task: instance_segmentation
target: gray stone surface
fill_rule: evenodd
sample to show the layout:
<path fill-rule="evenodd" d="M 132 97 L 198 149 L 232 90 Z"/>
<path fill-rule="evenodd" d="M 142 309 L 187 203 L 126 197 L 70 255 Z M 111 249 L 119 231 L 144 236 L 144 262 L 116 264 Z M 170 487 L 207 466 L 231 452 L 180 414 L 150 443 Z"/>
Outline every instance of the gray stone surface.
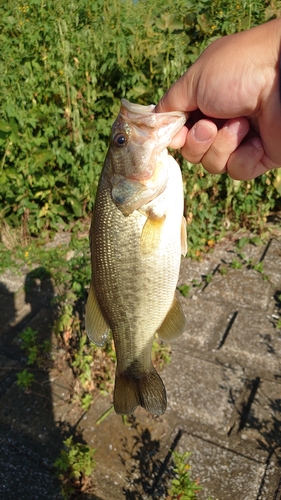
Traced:
<path fill-rule="evenodd" d="M 235 359 L 248 369 L 261 374 L 261 370 L 269 376 L 274 375 L 278 376 L 280 373 L 281 349 L 281 330 L 276 328 L 272 315 L 257 311 L 239 310 L 236 315 L 228 335 L 222 347 L 222 353 L 226 353 L 230 358 Z"/>
<path fill-rule="evenodd" d="M 243 387 L 243 372 L 241 369 L 233 370 L 225 367 L 187 354 L 187 348 L 183 348 L 181 352 L 177 350 L 173 354 L 172 362 L 164 371 L 163 378 L 166 388 L 168 396 L 168 407 L 172 409 L 182 421 L 191 421 L 200 423 L 200 425 L 211 426 L 218 432 L 225 434 L 227 433 L 228 422 L 232 414 L 236 399 Z"/>
<path fill-rule="evenodd" d="M 70 434 L 96 448 L 96 467 L 92 475 L 93 486 L 88 494 L 82 494 L 78 497 L 85 500 L 157 499 L 165 500 L 172 473 L 171 450 L 192 452 L 189 462 L 193 479 L 197 479 L 203 488 L 198 498 L 217 500 L 281 500 L 281 331 L 281 238 L 275 237 L 259 246 L 247 244 L 240 251 L 235 244 L 235 238 L 229 237 L 198 262 L 183 258 L 179 282 L 190 287 L 188 297 L 179 294 L 188 322 L 187 331 L 173 344 L 171 361 L 161 373 L 167 390 L 168 410 L 162 417 L 154 417 L 139 408 L 126 424 L 113 412 L 98 426 L 97 421 L 111 406 L 111 395 L 96 398 L 87 413 L 72 402 L 75 381 L 71 370 L 64 359 L 60 369 L 56 360 L 62 357 L 53 332 L 55 313 L 52 300 L 54 292 L 50 276 L 22 272 L 18 274 L 11 270 L 0 277 L 0 499 L 7 500 L 14 498 L 32 500 L 37 499 L 60 500 L 60 483 L 55 477 L 53 463 L 62 447 L 63 440 Z M 17 385 L 17 373 L 26 368 L 26 359 L 21 349 L 18 335 L 27 325 L 38 331 L 41 340 L 52 340 L 54 365 L 46 370 L 37 370 L 35 387 L 25 393 Z M 67 243 L 67 235 L 60 243 Z"/>
<path fill-rule="evenodd" d="M 234 453 L 233 450 L 225 448 L 191 435 L 184 433 L 179 444 L 179 451 L 194 450 L 191 455 L 190 464 L 193 468 L 192 477 L 195 481 L 198 477 L 203 488 L 201 499 L 207 499 L 210 495 L 215 500 L 231 500 L 235 499 L 252 500 L 258 498 L 261 482 L 264 476 L 266 469 L 266 463 L 252 460 L 238 452 Z"/>
<path fill-rule="evenodd" d="M 203 293 L 207 296 L 209 301 L 216 300 L 223 302 L 227 302 L 231 303 L 233 307 L 239 308 L 237 307 L 256 309 L 266 311 L 268 308 L 271 297 L 272 291 L 271 283 L 263 279 L 260 273 L 251 269 L 230 269 L 226 275 L 216 274 L 212 281 L 204 291 Z"/>

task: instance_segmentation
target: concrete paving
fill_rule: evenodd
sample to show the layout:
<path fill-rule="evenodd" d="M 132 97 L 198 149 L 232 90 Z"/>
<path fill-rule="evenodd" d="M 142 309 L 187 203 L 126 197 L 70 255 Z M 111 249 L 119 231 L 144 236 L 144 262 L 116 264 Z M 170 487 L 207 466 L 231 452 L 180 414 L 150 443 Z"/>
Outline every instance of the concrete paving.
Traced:
<path fill-rule="evenodd" d="M 228 237 L 198 262 L 185 258 L 182 262 L 179 285 L 189 285 L 188 297 L 180 296 L 188 321 L 187 331 L 172 345 L 171 361 L 162 372 L 168 398 L 167 412 L 162 417 L 154 417 L 139 408 L 125 425 L 121 417 L 112 413 L 98 426 L 97 419 L 112 405 L 110 396 L 99 396 L 86 413 L 71 402 L 73 375 L 66 362 L 60 367 L 55 363 L 58 352 L 53 332 L 54 312 L 52 301 L 54 292 L 51 277 L 44 273 L 40 282 L 30 272 L 15 273 L 12 269 L 0 276 L 0 306 L 1 316 L 0 357 L 0 499 L 5 500 L 60 499 L 60 482 L 55 478 L 53 464 L 66 436 L 70 434 L 96 448 L 96 467 L 93 473 L 93 489 L 78 498 L 107 500 L 136 499 L 165 499 L 172 467 L 171 450 L 190 451 L 191 476 L 204 488 L 197 498 L 217 500 L 281 500 L 281 237 L 272 235 L 264 245 L 247 244 L 239 251 L 233 238 Z M 26 367 L 26 361 L 16 336 L 27 326 L 39 331 L 43 338 L 53 340 L 54 367 L 36 372 L 36 383 L 27 394 L 16 385 L 16 374 Z"/>

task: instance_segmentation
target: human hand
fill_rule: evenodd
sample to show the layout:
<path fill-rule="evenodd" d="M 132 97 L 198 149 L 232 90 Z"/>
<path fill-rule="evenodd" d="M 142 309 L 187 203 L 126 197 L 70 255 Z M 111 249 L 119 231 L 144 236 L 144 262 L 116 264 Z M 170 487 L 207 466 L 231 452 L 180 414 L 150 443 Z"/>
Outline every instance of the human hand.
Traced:
<path fill-rule="evenodd" d="M 247 180 L 252 179 L 270 170 L 281 166 L 281 101 L 279 89 L 279 67 L 281 36 L 281 19 L 277 19 L 247 31 L 224 37 L 213 42 L 181 78 L 174 83 L 155 108 L 155 112 L 180 111 L 189 112 L 189 120 L 173 140 L 170 147 L 180 148 L 183 156 L 192 163 L 202 163 L 205 169 L 214 174 L 228 172 L 233 179 Z"/>

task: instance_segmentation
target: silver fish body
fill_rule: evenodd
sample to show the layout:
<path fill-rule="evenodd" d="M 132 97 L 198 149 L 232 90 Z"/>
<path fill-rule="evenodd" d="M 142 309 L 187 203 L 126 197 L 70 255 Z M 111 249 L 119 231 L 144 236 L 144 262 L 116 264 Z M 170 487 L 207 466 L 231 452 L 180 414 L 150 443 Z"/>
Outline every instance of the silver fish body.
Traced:
<path fill-rule="evenodd" d="M 117 358 L 114 398 L 115 411 L 120 414 L 131 414 L 139 404 L 155 415 L 163 414 L 167 405 L 164 384 L 151 362 L 152 343 L 156 332 L 165 340 L 170 340 L 179 336 L 186 329 L 186 320 L 175 294 L 179 271 L 181 254 L 186 251 L 186 233 L 183 221 L 183 194 L 181 173 L 178 164 L 168 153 L 166 148 L 171 139 L 184 123 L 185 117 L 183 113 L 153 113 L 153 106 L 137 106 L 122 100 L 120 113 L 112 129 L 112 138 L 99 183 L 95 204 L 91 229 L 91 248 L 92 280 L 86 310 L 86 329 L 91 340 L 98 345 L 104 345 L 110 329 L 113 335 Z"/>

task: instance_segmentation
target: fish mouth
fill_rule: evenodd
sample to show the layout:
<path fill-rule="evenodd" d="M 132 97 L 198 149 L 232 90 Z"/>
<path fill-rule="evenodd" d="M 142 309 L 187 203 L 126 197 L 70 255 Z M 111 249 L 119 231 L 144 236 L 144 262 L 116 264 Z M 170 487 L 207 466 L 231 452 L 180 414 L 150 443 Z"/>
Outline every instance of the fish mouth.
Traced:
<path fill-rule="evenodd" d="M 153 138 L 156 142 L 157 148 L 161 147 L 161 149 L 168 147 L 173 138 L 179 131 L 187 121 L 188 114 L 180 111 L 176 111 L 161 113 L 155 113 L 154 110 L 156 106 L 152 104 L 147 106 L 140 105 L 135 103 L 132 103 L 125 99 L 121 99 L 121 104 L 120 115 L 123 120 L 128 123 L 134 135 L 134 139 L 138 141 L 138 138 L 143 141 L 143 129 L 150 129 L 150 135 L 153 131 Z"/>

